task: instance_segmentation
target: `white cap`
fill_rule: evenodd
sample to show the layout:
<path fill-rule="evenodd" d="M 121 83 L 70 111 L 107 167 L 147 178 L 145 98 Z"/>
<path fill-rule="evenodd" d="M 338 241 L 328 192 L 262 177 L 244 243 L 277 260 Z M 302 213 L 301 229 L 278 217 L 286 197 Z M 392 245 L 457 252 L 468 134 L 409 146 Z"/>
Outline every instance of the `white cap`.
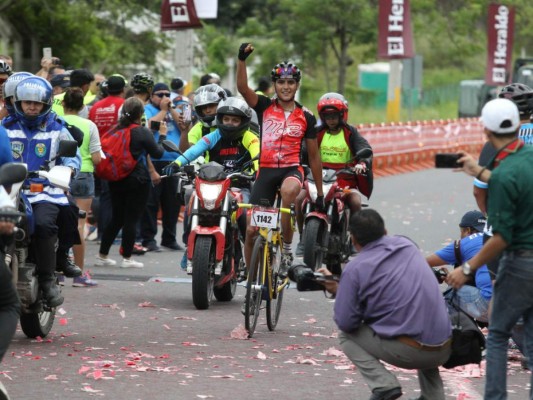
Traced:
<path fill-rule="evenodd" d="M 500 98 L 489 101 L 486 103 L 481 112 L 481 120 L 485 128 L 496 134 L 506 134 L 516 132 L 520 126 L 520 120 L 519 111 L 516 105 L 511 100 Z"/>

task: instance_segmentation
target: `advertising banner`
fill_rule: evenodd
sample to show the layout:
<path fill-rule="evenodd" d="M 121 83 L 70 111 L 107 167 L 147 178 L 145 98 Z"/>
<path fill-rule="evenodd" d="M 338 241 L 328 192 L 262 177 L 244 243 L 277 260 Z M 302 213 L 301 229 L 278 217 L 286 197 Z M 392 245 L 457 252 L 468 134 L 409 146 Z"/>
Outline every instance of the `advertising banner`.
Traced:
<path fill-rule="evenodd" d="M 378 58 L 385 59 L 397 59 L 412 58 L 414 54 L 413 38 L 412 31 L 410 13 L 410 6 L 408 0 L 380 0 L 379 5 L 379 13 L 378 24 L 379 28 L 378 37 Z"/>
<path fill-rule="evenodd" d="M 194 0 L 164 0 L 161 7 L 161 31 L 176 30 L 180 30 L 194 28 L 201 28 L 202 25 L 197 15 L 195 7 Z"/>
<path fill-rule="evenodd" d="M 488 39 L 487 66 L 485 79 L 485 83 L 489 85 L 504 85 L 509 82 L 511 76 L 512 54 L 514 30 L 514 24 L 515 12 L 514 8 L 501 4 L 490 4 L 488 13 L 487 34 Z"/>

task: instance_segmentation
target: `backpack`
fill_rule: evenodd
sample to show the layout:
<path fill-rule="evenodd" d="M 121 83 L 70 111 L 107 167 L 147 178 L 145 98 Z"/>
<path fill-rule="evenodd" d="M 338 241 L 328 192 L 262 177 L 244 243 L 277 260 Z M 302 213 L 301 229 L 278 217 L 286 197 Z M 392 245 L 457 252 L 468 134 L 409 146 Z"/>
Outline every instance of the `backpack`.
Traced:
<path fill-rule="evenodd" d="M 131 153 L 130 148 L 131 135 L 130 130 L 140 125 L 133 124 L 126 128 L 117 130 L 112 129 L 102 135 L 101 140 L 102 150 L 106 158 L 102 158 L 100 163 L 95 168 L 95 173 L 99 178 L 110 181 L 117 181 L 126 178 L 133 170 L 138 162 Z"/>

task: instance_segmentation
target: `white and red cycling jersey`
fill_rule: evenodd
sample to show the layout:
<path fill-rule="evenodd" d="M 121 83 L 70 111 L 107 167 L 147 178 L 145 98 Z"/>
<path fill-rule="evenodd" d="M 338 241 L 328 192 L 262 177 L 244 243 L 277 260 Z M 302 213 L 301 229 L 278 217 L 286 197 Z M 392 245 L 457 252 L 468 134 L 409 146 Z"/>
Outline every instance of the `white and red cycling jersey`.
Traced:
<path fill-rule="evenodd" d="M 279 168 L 297 166 L 301 165 L 300 155 L 302 146 L 303 139 L 316 139 L 316 133 L 315 128 L 316 124 L 316 120 L 311 111 L 296 102 L 294 110 L 290 113 L 285 111 L 278 103 L 276 99 L 271 99 L 265 96 L 258 96 L 258 102 L 254 108 L 258 115 L 259 122 L 261 127 L 261 146 L 259 166 L 265 168 Z"/>

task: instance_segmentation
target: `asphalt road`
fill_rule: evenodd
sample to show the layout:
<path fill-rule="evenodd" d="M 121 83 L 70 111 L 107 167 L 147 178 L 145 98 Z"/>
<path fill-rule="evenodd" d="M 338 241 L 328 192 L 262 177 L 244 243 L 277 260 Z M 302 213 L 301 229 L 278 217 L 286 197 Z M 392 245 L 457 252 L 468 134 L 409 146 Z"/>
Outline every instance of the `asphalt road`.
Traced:
<path fill-rule="evenodd" d="M 183 252 L 165 251 L 138 257 L 146 266 L 141 270 L 91 266 L 99 246 L 94 242 L 88 242 L 87 266 L 100 283 L 96 288 L 73 288 L 68 279 L 63 290 L 66 300 L 60 308 L 51 335 L 41 340 L 30 340 L 19 330 L 0 368 L 0 380 L 5 384 L 13 399 L 86 399 L 91 398 L 160 400 L 173 399 L 291 399 L 298 398 L 368 400 L 370 392 L 359 374 L 339 350 L 335 324 L 332 320 L 332 302 L 320 292 L 297 292 L 292 286 L 286 293 L 282 314 L 276 332 L 269 332 L 262 318 L 252 340 L 238 339 L 245 318 L 239 313 L 245 291 L 241 285 L 233 301 L 213 304 L 209 310 L 197 311 L 192 304 L 190 277 L 178 267 Z M 458 223 L 463 213 L 475 208 L 469 177 L 446 170 L 428 170 L 410 174 L 377 179 L 369 204 L 384 216 L 389 233 L 409 235 L 428 254 L 459 235 Z M 472 366 L 458 370 L 442 372 L 448 399 L 482 399 L 484 364 L 480 368 Z M 520 362 L 512 358 L 509 363 L 509 399 L 527 399 L 530 374 L 520 368 Z M 416 372 L 394 369 L 402 384 L 405 399 L 419 395 Z M 118 258 L 118 246 L 113 246 L 110 256 Z"/>

